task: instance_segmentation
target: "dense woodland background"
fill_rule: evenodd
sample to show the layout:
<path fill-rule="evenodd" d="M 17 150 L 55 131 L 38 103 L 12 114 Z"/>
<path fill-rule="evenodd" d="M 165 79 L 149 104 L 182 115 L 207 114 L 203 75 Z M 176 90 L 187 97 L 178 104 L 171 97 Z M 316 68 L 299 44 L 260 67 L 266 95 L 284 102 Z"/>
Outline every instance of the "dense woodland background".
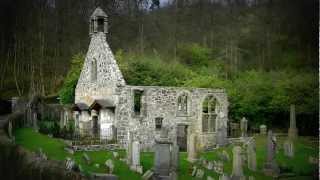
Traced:
<path fill-rule="evenodd" d="M 73 92 L 89 42 L 88 29 L 89 16 L 98 5 L 109 14 L 109 29 L 108 40 L 128 84 L 222 88 L 226 88 L 229 96 L 230 106 L 230 119 L 237 121 L 243 116 L 247 117 L 253 126 L 263 123 L 276 127 L 287 127 L 289 122 L 289 104 L 296 104 L 298 126 L 301 134 L 318 134 L 319 91 L 318 86 L 318 12 L 319 3 L 317 0 L 168 0 L 81 0 L 0 0 L 0 98 L 6 99 L 12 96 L 27 96 L 37 94 L 48 96 L 60 95 L 61 103 L 73 103 Z"/>

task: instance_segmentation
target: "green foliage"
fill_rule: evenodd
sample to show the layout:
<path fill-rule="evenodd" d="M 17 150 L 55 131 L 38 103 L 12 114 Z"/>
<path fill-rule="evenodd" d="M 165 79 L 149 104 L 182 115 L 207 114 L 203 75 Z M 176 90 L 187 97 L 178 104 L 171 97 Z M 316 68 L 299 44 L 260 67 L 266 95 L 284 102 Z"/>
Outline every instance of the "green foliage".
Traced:
<path fill-rule="evenodd" d="M 210 54 L 211 50 L 194 43 L 195 44 L 183 44 L 178 47 L 177 55 L 182 63 L 191 66 L 202 66 L 207 65 L 210 59 Z"/>
<path fill-rule="evenodd" d="M 66 79 L 65 77 L 63 85 L 59 92 L 60 102 L 60 103 L 65 104 L 69 104 L 74 102 L 74 92 L 78 79 L 80 75 L 84 60 L 84 55 L 80 53 L 75 55 L 74 55 L 71 60 L 71 64 L 70 69 L 68 73 Z"/>

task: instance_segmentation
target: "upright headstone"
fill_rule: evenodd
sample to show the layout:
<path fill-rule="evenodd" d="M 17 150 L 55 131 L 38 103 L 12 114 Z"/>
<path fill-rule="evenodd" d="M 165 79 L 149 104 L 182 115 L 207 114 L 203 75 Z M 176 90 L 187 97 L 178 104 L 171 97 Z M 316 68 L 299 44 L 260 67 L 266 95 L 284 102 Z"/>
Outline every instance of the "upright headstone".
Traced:
<path fill-rule="evenodd" d="M 294 157 L 294 145 L 292 140 L 286 140 L 283 145 L 284 152 L 285 156 L 293 158 L 291 157 Z"/>
<path fill-rule="evenodd" d="M 132 163 L 130 167 L 130 169 L 135 171 L 141 174 L 143 173 L 143 169 L 141 165 L 140 164 L 140 145 L 139 141 L 134 141 L 132 144 Z"/>
<path fill-rule="evenodd" d="M 257 166 L 256 161 L 256 149 L 255 140 L 253 139 L 248 143 L 247 148 L 247 155 L 248 169 L 253 170 L 251 171 L 256 171 Z"/>
<path fill-rule="evenodd" d="M 289 139 L 295 139 L 297 137 L 298 133 L 298 131 L 296 127 L 296 118 L 295 105 L 291 105 L 290 108 L 290 126 L 288 131 L 288 135 Z"/>
<path fill-rule="evenodd" d="M 244 117 L 243 117 L 240 122 L 240 126 L 241 134 L 242 137 L 246 137 L 247 135 L 248 120 Z"/>
<path fill-rule="evenodd" d="M 173 170 L 176 171 L 179 169 L 179 146 L 175 144 L 172 146 L 171 158 L 171 162 Z"/>
<path fill-rule="evenodd" d="M 189 136 L 188 141 L 189 141 L 188 144 L 188 150 L 187 148 L 188 154 L 188 161 L 192 163 L 196 161 L 198 157 L 196 144 L 197 142 L 197 137 L 195 133 L 191 133 Z"/>
<path fill-rule="evenodd" d="M 276 177 L 279 175 L 280 171 L 280 170 L 276 162 L 275 156 L 276 154 L 276 141 L 271 130 L 268 131 L 267 144 L 267 159 L 264 165 L 264 171 L 265 175 L 270 176 Z"/>
<path fill-rule="evenodd" d="M 128 134 L 128 139 L 127 150 L 126 148 L 127 152 L 126 152 L 127 154 L 127 164 L 130 165 L 132 164 L 132 147 L 133 137 L 133 133 L 129 131 Z"/>
<path fill-rule="evenodd" d="M 138 141 L 134 141 L 132 144 L 132 165 L 135 166 L 140 165 L 140 143 Z"/>
<path fill-rule="evenodd" d="M 170 177 L 171 165 L 171 154 L 170 150 L 172 143 L 169 139 L 168 134 L 168 132 L 166 128 L 163 128 L 161 132 L 160 138 L 156 139 L 155 141 L 155 145 L 154 149 L 155 149 L 154 168 L 154 173 L 157 178 L 168 178 Z"/>
<path fill-rule="evenodd" d="M 228 175 L 224 174 L 223 173 L 220 177 L 219 175 L 219 180 L 230 180 L 230 177 Z"/>
<path fill-rule="evenodd" d="M 224 146 L 228 144 L 227 132 L 227 128 L 225 126 L 221 126 L 223 127 L 218 128 L 217 135 L 217 145 L 220 146 Z"/>
<path fill-rule="evenodd" d="M 267 126 L 263 124 L 264 125 L 260 125 L 259 129 L 260 127 L 260 134 L 262 135 L 266 135 L 267 133 Z"/>
<path fill-rule="evenodd" d="M 233 180 L 237 180 L 241 178 L 242 177 L 243 177 L 242 160 L 241 151 L 241 147 L 239 146 L 235 146 L 233 149 L 233 166 L 231 179 Z"/>

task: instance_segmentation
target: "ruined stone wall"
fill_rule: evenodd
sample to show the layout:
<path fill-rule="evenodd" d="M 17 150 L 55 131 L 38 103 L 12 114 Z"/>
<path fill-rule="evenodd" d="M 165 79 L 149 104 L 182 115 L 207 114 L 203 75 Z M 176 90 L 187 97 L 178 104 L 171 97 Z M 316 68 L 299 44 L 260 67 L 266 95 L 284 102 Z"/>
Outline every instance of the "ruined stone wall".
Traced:
<path fill-rule="evenodd" d="M 168 127 L 170 131 L 169 134 L 173 140 L 177 123 L 187 125 L 189 129 L 199 135 L 200 145 L 203 146 L 209 146 L 215 144 L 215 133 L 202 133 L 202 101 L 209 95 L 213 95 L 217 100 L 219 104 L 219 116 L 217 116 L 217 122 L 216 129 L 223 125 L 226 125 L 228 120 L 228 103 L 227 96 L 224 90 L 216 89 L 188 88 L 166 87 L 142 86 L 125 86 L 121 91 L 119 98 L 119 103 L 117 107 L 116 116 L 117 122 L 116 126 L 118 129 L 118 139 L 120 144 L 126 144 L 128 139 L 127 135 L 128 131 L 133 131 L 135 138 L 140 140 L 143 149 L 150 149 L 153 145 L 155 137 L 159 136 L 160 132 L 155 129 L 155 118 L 159 117 L 163 118 L 162 127 Z M 187 94 L 188 98 L 188 109 L 186 115 L 178 115 L 178 97 L 183 94 Z M 143 91 L 141 102 L 141 110 L 140 115 L 136 115 L 133 108 L 134 106 L 134 90 L 138 90 Z"/>

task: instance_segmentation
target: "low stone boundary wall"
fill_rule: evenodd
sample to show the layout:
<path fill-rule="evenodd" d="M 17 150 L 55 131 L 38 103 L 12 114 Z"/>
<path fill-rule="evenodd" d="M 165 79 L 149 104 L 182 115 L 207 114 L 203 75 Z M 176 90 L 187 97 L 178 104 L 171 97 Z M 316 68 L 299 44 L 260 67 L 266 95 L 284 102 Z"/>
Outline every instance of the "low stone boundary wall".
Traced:
<path fill-rule="evenodd" d="M 102 150 L 113 151 L 121 149 L 119 148 L 121 147 L 117 144 L 107 144 L 105 145 L 81 145 L 83 146 L 79 145 L 76 145 L 72 146 L 72 149 L 75 151 L 98 151 Z"/>

